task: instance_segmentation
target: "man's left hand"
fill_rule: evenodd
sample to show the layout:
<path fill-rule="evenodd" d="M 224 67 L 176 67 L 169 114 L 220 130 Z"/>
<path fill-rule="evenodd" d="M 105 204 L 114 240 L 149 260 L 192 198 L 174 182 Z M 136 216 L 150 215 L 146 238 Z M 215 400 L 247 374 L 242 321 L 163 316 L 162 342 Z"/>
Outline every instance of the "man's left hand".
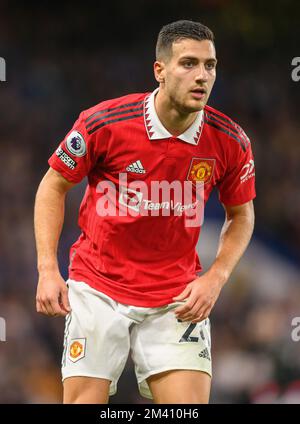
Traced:
<path fill-rule="evenodd" d="M 222 282 L 212 281 L 212 277 L 207 274 L 202 275 L 187 285 L 185 289 L 177 296 L 172 299 L 175 301 L 181 301 L 186 300 L 185 303 L 174 310 L 177 319 L 194 323 L 200 322 L 208 317 L 218 297 L 223 286 Z"/>

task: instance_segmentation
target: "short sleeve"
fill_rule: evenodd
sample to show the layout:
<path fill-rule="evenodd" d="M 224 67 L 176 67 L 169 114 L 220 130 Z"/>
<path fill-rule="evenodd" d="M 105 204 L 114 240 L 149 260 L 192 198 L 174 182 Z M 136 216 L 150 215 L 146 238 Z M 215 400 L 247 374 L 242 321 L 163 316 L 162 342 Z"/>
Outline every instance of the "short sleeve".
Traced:
<path fill-rule="evenodd" d="M 48 161 L 49 165 L 69 181 L 75 183 L 79 183 L 84 177 L 88 175 L 91 170 L 95 165 L 100 155 L 97 146 L 95 135 L 89 135 L 86 129 L 84 112 L 82 112 L 71 129 Z"/>
<path fill-rule="evenodd" d="M 248 138 L 241 128 L 239 126 L 240 132 L 240 137 L 229 141 L 229 145 L 231 146 L 229 154 L 228 166 L 224 176 L 218 185 L 219 191 L 219 198 L 222 203 L 229 206 L 234 206 L 246 203 L 250 201 L 256 197 L 255 184 L 255 170 L 254 159 L 250 142 Z"/>

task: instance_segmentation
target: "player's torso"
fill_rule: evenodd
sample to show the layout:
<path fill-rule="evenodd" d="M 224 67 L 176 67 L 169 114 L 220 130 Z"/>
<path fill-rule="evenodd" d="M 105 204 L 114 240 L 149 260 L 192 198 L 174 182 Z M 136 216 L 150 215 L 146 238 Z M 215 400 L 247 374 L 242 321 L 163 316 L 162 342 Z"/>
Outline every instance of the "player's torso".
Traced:
<path fill-rule="evenodd" d="M 255 196 L 252 179 L 253 161 L 246 136 L 236 124 L 220 112 L 208 107 L 197 115 L 193 124 L 181 135 L 174 137 L 164 128 L 155 111 L 154 93 L 135 94 L 103 102 L 82 113 L 75 125 L 49 163 L 70 181 L 77 182 L 84 176 L 88 176 L 88 186 L 80 208 L 79 221 L 82 233 L 72 248 L 70 270 L 74 279 L 83 279 L 89 274 L 89 282 L 97 279 L 99 291 L 111 287 L 110 295 L 124 291 L 121 301 L 127 302 L 136 293 L 157 293 L 160 302 L 162 294 L 193 280 L 201 268 L 196 250 L 202 221 L 204 205 L 214 187 L 218 186 L 221 201 L 225 204 L 242 204 Z M 192 189 L 191 197 L 186 196 L 186 186 Z"/>

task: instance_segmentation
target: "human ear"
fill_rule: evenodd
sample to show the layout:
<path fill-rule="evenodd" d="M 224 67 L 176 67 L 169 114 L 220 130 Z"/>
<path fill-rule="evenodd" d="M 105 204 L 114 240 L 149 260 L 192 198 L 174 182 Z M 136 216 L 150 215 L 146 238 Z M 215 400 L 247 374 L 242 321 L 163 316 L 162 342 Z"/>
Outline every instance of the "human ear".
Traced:
<path fill-rule="evenodd" d="M 154 71 L 155 79 L 160 83 L 164 83 L 165 81 L 165 75 L 164 77 L 165 72 L 165 68 L 164 63 L 159 61 L 155 61 L 154 64 Z"/>

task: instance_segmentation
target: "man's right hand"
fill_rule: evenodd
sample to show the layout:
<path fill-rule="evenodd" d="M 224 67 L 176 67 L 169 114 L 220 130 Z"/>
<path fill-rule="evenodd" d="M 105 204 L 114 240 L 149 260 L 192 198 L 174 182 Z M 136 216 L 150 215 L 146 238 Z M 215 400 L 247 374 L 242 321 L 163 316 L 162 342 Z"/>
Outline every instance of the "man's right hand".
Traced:
<path fill-rule="evenodd" d="M 66 316 L 71 310 L 68 297 L 68 288 L 65 281 L 61 276 L 59 272 L 48 272 L 40 274 L 39 279 L 37 290 L 36 301 L 36 306 L 37 312 L 42 313 L 49 316 Z"/>

